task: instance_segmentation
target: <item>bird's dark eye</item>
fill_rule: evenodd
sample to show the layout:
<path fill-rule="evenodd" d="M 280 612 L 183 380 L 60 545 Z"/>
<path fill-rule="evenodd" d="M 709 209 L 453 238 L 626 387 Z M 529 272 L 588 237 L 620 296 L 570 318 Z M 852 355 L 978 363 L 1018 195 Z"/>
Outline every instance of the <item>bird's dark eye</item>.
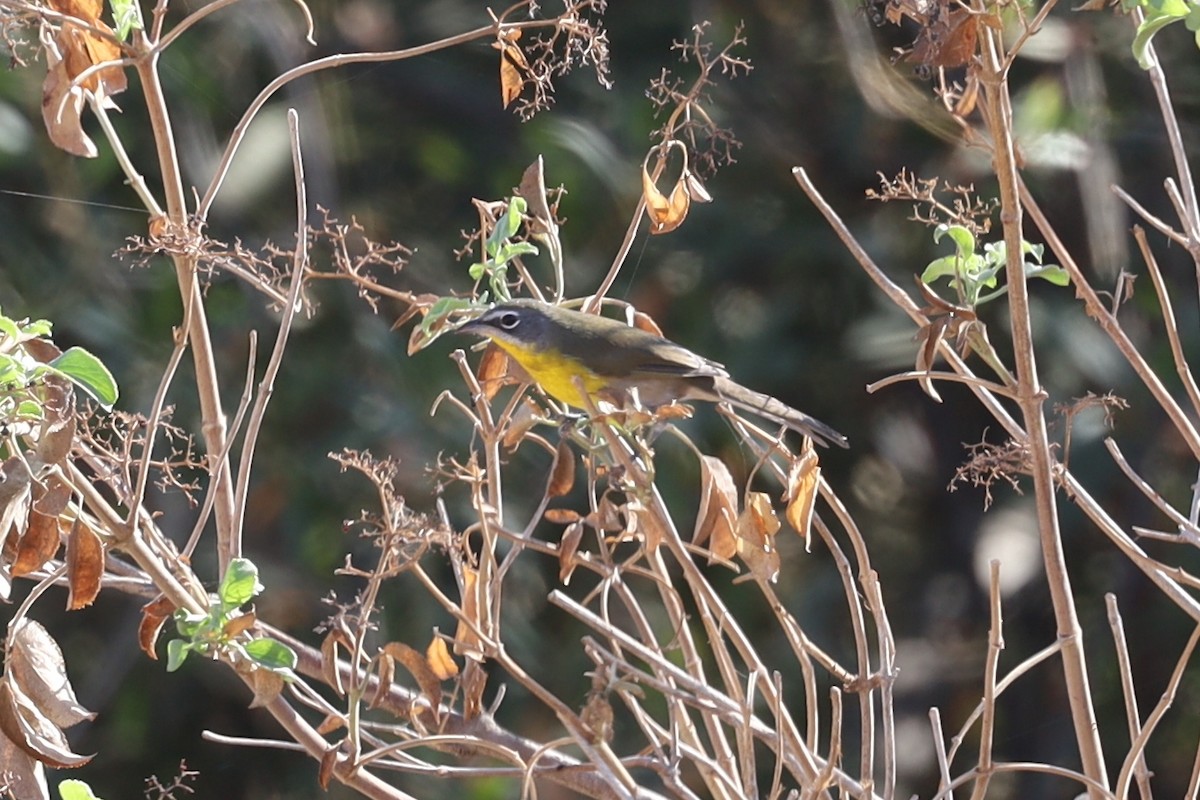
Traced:
<path fill-rule="evenodd" d="M 518 313 L 509 311 L 502 314 L 498 320 L 500 327 L 506 330 L 513 330 L 518 326 L 520 319 Z"/>

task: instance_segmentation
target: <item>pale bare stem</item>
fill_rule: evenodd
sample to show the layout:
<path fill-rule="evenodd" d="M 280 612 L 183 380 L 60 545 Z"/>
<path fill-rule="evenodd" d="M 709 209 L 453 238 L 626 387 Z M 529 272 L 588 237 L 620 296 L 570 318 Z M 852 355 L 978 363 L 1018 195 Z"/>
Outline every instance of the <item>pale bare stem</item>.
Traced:
<path fill-rule="evenodd" d="M 1185 145 L 1166 80 L 1166 76 L 1159 61 L 1153 43 L 1146 41 L 1145 58 L 1150 65 L 1147 71 L 1156 94 L 1168 140 L 1175 163 L 1177 175 L 1182 188 L 1183 199 L 1186 204 L 1186 211 L 1181 216 L 1182 227 L 1188 234 L 1188 248 L 1194 258 L 1200 257 L 1200 210 L 1197 206 L 1196 188 L 1193 179 Z M 1136 27 L 1145 20 L 1141 7 L 1135 7 L 1129 18 Z"/>
<path fill-rule="evenodd" d="M 1133 470 L 1114 440 L 1110 437 L 1105 439 L 1105 444 L 1117 465 L 1130 482 L 1134 484 L 1152 503 L 1178 526 L 1179 530 L 1174 537 L 1175 541 L 1186 542 L 1200 547 L 1200 534 L 1186 517 L 1173 508 L 1152 486 Z"/>
<path fill-rule="evenodd" d="M 90 106 L 101 126 L 117 160 L 126 176 L 128 182 L 152 217 L 163 217 L 163 211 L 147 185 L 144 178 L 126 152 L 120 138 L 112 124 L 103 103 L 97 101 L 95 95 L 89 92 L 87 95 Z M 88 72 L 99 67 L 111 68 L 112 62 L 104 62 L 103 64 L 90 68 Z M 77 76 L 76 81 L 86 80 L 85 74 Z"/>
<path fill-rule="evenodd" d="M 867 393 L 873 393 L 888 386 L 907 381 L 917 381 L 935 379 L 966 384 L 976 384 L 982 389 L 995 394 L 1012 399 L 1016 399 L 1016 392 L 1012 389 L 999 384 L 972 376 L 963 375 L 958 373 L 931 370 L 911 371 L 892 375 L 870 384 L 866 388 Z"/>
<path fill-rule="evenodd" d="M 950 790 L 951 781 L 949 765 L 945 744 L 944 734 L 939 709 L 931 706 L 929 713 L 931 727 L 939 773 L 938 795 L 943 797 L 947 800 L 953 800 L 953 794 Z"/>
<path fill-rule="evenodd" d="M 1188 239 L 1158 217 L 1146 209 L 1122 188 L 1114 185 L 1111 190 L 1148 224 L 1169 239 L 1187 248 L 1189 242 Z"/>
<path fill-rule="evenodd" d="M 249 416 L 238 469 L 234 508 L 234 521 L 229 544 L 232 549 L 228 558 L 240 558 L 249 481 L 258 437 L 274 388 L 274 381 L 281 364 L 295 315 L 300 306 L 300 300 L 308 259 L 308 217 L 306 188 L 299 136 L 298 117 L 294 109 L 289 109 L 287 114 L 289 128 L 296 193 L 297 225 L 296 242 L 288 301 L 284 306 L 272 354 L 266 365 L 253 408 Z"/>
<path fill-rule="evenodd" d="M 1112 593 L 1106 593 L 1105 600 L 1108 619 L 1113 636 L 1130 738 L 1131 742 L 1136 741 L 1141 729 L 1141 723 L 1128 649 L 1122 618 L 1119 611 L 1116 596 Z M 1149 782 L 1149 773 L 1145 760 L 1144 753 L 1141 753 L 1135 765 L 1135 774 L 1141 796 L 1145 800 L 1152 800 L 1152 794 Z"/>
<path fill-rule="evenodd" d="M 1200 624 L 1200 604 L 1171 577 L 1169 568 L 1149 556 L 1126 534 L 1122 528 L 1070 472 L 1060 472 L 1060 478 L 1069 495 L 1093 522 L 1118 548 L 1136 566 L 1146 574 L 1167 597 L 1196 622 Z"/>
<path fill-rule="evenodd" d="M 183 305 L 192 308 L 188 333 L 191 344 L 206 452 L 211 456 L 226 451 L 226 421 L 221 402 L 212 344 L 196 272 L 196 257 L 173 252 L 172 257 Z M 137 71 L 141 82 L 163 182 L 169 224 L 180 231 L 188 228 L 185 200 L 172 127 L 158 71 L 158 54 L 149 53 L 137 60 Z M 232 483 L 227 459 L 220 459 L 211 465 L 214 485 L 220 571 L 222 575 L 228 565 L 228 554 L 231 550 L 233 517 L 233 498 Z M 136 48 L 145 51 L 149 46 L 143 31 L 134 33 Z"/>
<path fill-rule="evenodd" d="M 996 699 L 1022 676 L 1035 667 L 1060 652 L 1062 648 L 1061 642 L 1055 642 L 1027 658 L 995 684 L 994 695 Z M 960 747 L 964 744 L 968 730 L 983 716 L 985 709 L 985 705 L 982 700 L 964 721 L 957 734 L 953 737 L 948 755 L 948 762 L 953 762 Z"/>
<path fill-rule="evenodd" d="M 594 313 L 599 309 L 600 304 L 615 281 L 635 240 L 640 226 L 645 216 L 646 201 L 643 195 L 636 205 L 624 237 L 607 274 L 601 282 L 595 293 L 586 300 L 582 308 L 585 313 Z"/>
<path fill-rule="evenodd" d="M 1051 454 L 1044 413 L 1045 392 L 1039 380 L 1034 346 L 1026 275 L 1022 261 L 1022 214 L 1023 186 L 1019 179 L 1014 144 L 1011 99 L 1002 66 L 1003 43 L 1000 33 L 987 26 L 981 26 L 980 41 L 982 57 L 981 82 L 983 89 L 982 105 L 993 143 L 992 161 L 998 181 L 1002 224 L 1007 252 L 1006 276 L 1010 302 L 1010 321 L 1021 411 L 1027 435 L 1043 559 L 1055 615 L 1058 636 L 1063 645 L 1063 668 L 1070 708 L 1084 773 L 1102 786 L 1107 786 L 1107 777 L 1086 666 L 1083 641 L 1062 546 L 1055 494 Z"/>
<path fill-rule="evenodd" d="M 1022 200 L 1025 208 L 1061 265 L 1067 270 L 1078 297 L 1084 301 L 1088 315 L 1097 321 L 1102 329 L 1110 338 L 1169 417 L 1194 457 L 1200 461 L 1200 435 L 1187 414 L 1164 385 L 1089 282 L 1050 224 L 1023 181 L 1020 186 Z"/>
<path fill-rule="evenodd" d="M 860 767 L 859 780 L 866 784 L 873 781 L 874 766 L 875 724 L 873 709 L 872 673 L 869 644 L 861 598 L 854 580 L 850 563 L 830 530 L 819 517 L 814 517 L 813 524 L 833 557 L 834 563 L 841 578 L 858 660 L 858 671 L 851 686 L 860 696 L 859 704 L 861 732 Z"/>
<path fill-rule="evenodd" d="M 1144 229 L 1135 225 L 1132 230 L 1152 281 L 1162 311 L 1163 325 L 1168 337 L 1176 370 L 1191 402 L 1193 414 L 1200 414 L 1200 389 L 1197 385 L 1187 360 L 1179 334 L 1177 321 L 1166 284 L 1160 269 L 1146 238 Z"/>
<path fill-rule="evenodd" d="M 1114 789 L 1114 794 L 1121 799 L 1126 797 L 1137 766 L 1144 758 L 1144 751 L 1152 734 L 1164 717 L 1175 699 L 1179 685 L 1190 662 L 1194 651 L 1200 639 L 1200 625 L 1192 633 L 1179 658 L 1159 701 L 1149 715 L 1138 735 L 1134 740 L 1123 762 Z"/>
<path fill-rule="evenodd" d="M 896 735 L 894 711 L 894 685 L 898 671 L 896 665 L 896 647 L 882 596 L 881 586 L 876 572 L 872 569 L 862 582 L 867 601 L 867 605 L 876 621 L 876 636 L 880 667 L 877 677 L 880 694 L 882 741 L 884 769 L 884 800 L 891 800 L 894 796 L 897 777 L 896 748 Z"/>
<path fill-rule="evenodd" d="M 227 463 L 237 434 L 253 399 L 253 380 L 255 372 L 257 355 L 257 331 L 251 330 L 248 337 L 247 362 L 242 394 L 231 425 L 224 449 L 217 457 L 220 462 Z M 182 551 L 182 555 L 189 560 L 198 545 L 217 498 L 215 482 L 210 482 L 192 531 Z M 210 472 L 214 471 L 210 463 Z"/>
<path fill-rule="evenodd" d="M 1000 655 L 1004 647 L 1002 610 L 1000 596 L 1000 560 L 994 559 L 990 561 L 989 600 L 991 623 L 989 629 L 989 641 L 984 675 L 983 710 L 981 718 L 979 756 L 976 769 L 977 776 L 971 800 L 982 800 L 986 795 L 992 773 L 993 761 L 993 744 L 996 720 L 995 715 L 996 687 Z"/>

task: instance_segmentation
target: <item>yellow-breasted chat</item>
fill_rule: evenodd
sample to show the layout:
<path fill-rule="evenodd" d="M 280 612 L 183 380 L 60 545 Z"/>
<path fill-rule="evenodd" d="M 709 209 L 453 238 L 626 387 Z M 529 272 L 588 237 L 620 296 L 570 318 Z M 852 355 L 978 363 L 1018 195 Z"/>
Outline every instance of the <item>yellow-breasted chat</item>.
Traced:
<path fill-rule="evenodd" d="M 664 338 L 600 315 L 587 314 L 526 298 L 498 304 L 457 330 L 487 337 L 514 359 L 547 394 L 572 407 L 588 408 L 580 389 L 594 401 L 601 399 L 622 407 L 634 396 L 645 406 L 656 407 L 678 401 L 724 402 L 800 432 L 820 444 L 849 447 L 846 437 L 818 420 L 770 396 L 749 389 L 733 381 L 724 367 Z"/>

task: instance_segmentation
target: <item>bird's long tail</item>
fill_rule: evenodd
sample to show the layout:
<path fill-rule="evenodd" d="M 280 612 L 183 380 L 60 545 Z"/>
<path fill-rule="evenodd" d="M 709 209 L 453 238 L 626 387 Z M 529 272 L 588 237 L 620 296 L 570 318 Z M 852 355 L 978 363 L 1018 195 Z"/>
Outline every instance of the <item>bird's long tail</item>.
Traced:
<path fill-rule="evenodd" d="M 818 444 L 825 445 L 834 444 L 844 448 L 850 447 L 847 438 L 826 424 L 768 395 L 751 390 L 727 378 L 722 377 L 715 380 L 713 388 L 719 399 L 729 403 L 736 407 L 786 426 L 814 439 Z"/>

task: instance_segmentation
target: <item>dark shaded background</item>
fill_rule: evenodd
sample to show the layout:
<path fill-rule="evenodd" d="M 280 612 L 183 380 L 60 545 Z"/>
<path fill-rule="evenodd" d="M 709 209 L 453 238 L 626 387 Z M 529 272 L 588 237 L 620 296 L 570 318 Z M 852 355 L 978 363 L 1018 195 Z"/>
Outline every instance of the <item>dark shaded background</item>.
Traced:
<path fill-rule="evenodd" d="M 640 190 L 637 171 L 657 122 L 643 91 L 664 65 L 692 78 L 669 47 L 705 19 L 718 46 L 744 20 L 753 73 L 716 89 L 710 111 L 743 141 L 736 162 L 707 183 L 716 203 L 699 207 L 674 235 L 639 239 L 614 292 L 650 312 L 670 336 L 728 365 L 740 380 L 805 409 L 851 436 L 852 450 L 825 455 L 824 469 L 866 533 L 900 644 L 898 696 L 904 795 L 935 789 L 926 712 L 934 704 L 954 730 L 979 699 L 986 632 L 985 562 L 999 551 L 1008 580 L 1004 665 L 1011 667 L 1055 637 L 1028 500 L 1001 486 L 986 516 L 980 489 L 945 490 L 969 443 L 985 437 L 990 423 L 960 387 L 946 386 L 939 406 L 908 385 L 868 396 L 865 384 L 912 365 L 914 346 L 910 324 L 880 297 L 796 186 L 789 169 L 803 165 L 878 261 L 905 287 L 941 249 L 903 206 L 870 203 L 863 192 L 902 168 L 994 192 L 983 159 L 910 119 L 936 120 L 926 84 L 879 68 L 873 56 L 904 42 L 904 32 L 874 30 L 858 8 L 765 1 L 615 3 L 608 16 L 614 88 L 606 92 L 586 70 L 560 80 L 556 107 L 525 125 L 499 107 L 495 51 L 483 42 L 408 62 L 342 69 L 291 84 L 256 122 L 209 222 L 216 239 L 291 243 L 294 203 L 283 111 L 294 106 L 301 115 L 310 200 L 345 220 L 356 217 L 373 239 L 394 239 L 418 250 L 398 285 L 443 294 L 470 288 L 465 266 L 451 255 L 477 221 L 469 200 L 505 197 L 537 154 L 545 156 L 548 183 L 566 186 L 564 240 L 571 294 L 593 290 L 617 249 Z M 452 413 L 427 416 L 434 397 L 460 384 L 446 355 L 461 343 L 441 342 L 410 360 L 403 354 L 408 331 L 389 332 L 395 307 L 375 317 L 347 286 L 318 286 L 319 312 L 296 327 L 258 450 L 246 546 L 269 586 L 259 614 L 314 642 L 325 593 L 355 590 L 330 574 L 357 543 L 342 533 L 342 521 L 373 501 L 366 482 L 341 474 L 324 454 L 349 446 L 402 458 L 401 490 L 416 509 L 432 510 L 435 482 L 427 470 L 440 453 L 465 454 L 470 434 Z M 116 207 L 137 204 L 106 148 L 96 161 L 72 159 L 46 143 L 39 117 L 41 69 L 0 73 L 0 189 L 49 195 L 52 200 L 0 194 L 0 300 L 5 314 L 53 319 L 59 344 L 84 344 L 109 364 L 123 388 L 122 409 L 147 410 L 181 313 L 172 271 L 163 261 L 139 270 L 111 258 L 126 236 L 145 232 L 145 214 Z M 1169 219 L 1160 184 L 1172 169 L 1149 84 L 1128 52 L 1133 25 L 1119 17 L 1057 10 L 1039 39 L 1038 58 L 1018 61 L 1012 76 L 1028 181 L 1099 286 L 1112 286 L 1118 270 L 1143 271 L 1129 260 L 1128 217 L 1105 190 L 1115 180 Z M 200 771 L 201 797 L 318 797 L 315 764 L 301 757 L 201 742 L 199 731 L 279 737 L 268 716 L 244 710 L 249 697 L 224 670 L 193 662 L 173 676 L 135 650 L 138 602 L 107 592 L 92 609 L 59 619 L 53 595 L 36 610 L 62 642 L 80 699 L 101 716 L 72 735 L 77 749 L 101 756 L 78 774 L 106 797 L 135 797 L 146 774 L 171 775 L 181 757 Z M 410 3 L 358 0 L 316 5 L 318 48 L 303 46 L 299 18 L 289 4 L 246 3 L 212 16 L 165 55 L 162 70 L 189 183 L 204 187 L 229 132 L 260 87 L 286 67 L 329 53 L 408 46 L 486 24 L 484 4 L 456 0 Z M 1062 525 L 1112 774 L 1128 746 L 1102 596 L 1116 591 L 1126 617 L 1144 711 L 1157 700 L 1190 625 L 1065 502 Z M 1072 303 L 1070 290 L 1033 286 L 1041 372 L 1054 403 L 1113 389 L 1134 405 L 1117 419 L 1116 435 L 1133 464 L 1185 508 L 1194 466 L 1097 328 Z M 1058 666 L 1042 666 L 1003 698 L 996 744 L 998 756 L 1078 765 Z M 780 593 L 821 644 L 845 658 L 852 652 L 836 576 L 826 552 L 787 540 Z M 275 319 L 259 296 L 224 277 L 207 294 L 228 408 L 241 393 L 249 329 L 272 341 Z M 529 564 L 508 625 L 518 655 L 543 662 L 580 634 L 541 608 L 558 566 Z M 1098 418 L 1078 421 L 1070 464 L 1123 523 L 1163 525 L 1114 470 L 1101 444 Z M 1195 681 L 1188 677 L 1149 763 L 1165 796 L 1182 793 L 1196 740 Z M 1193 144 L 1200 76 L 1189 35 L 1178 25 L 1159 38 L 1186 138 Z M 399 581 L 385 599 L 387 635 L 424 643 L 432 626 L 452 623 L 410 585 Z M 1172 371 L 1151 290 L 1142 284 L 1121 319 L 1165 377 Z M 691 457 L 664 447 L 658 473 L 685 529 L 693 513 L 697 479 Z M 1181 252 L 1157 244 L 1189 346 L 1196 346 L 1195 279 Z M 703 409 L 688 428 L 701 446 L 747 468 L 751 461 L 716 414 Z M 134 84 L 116 124 L 153 185 L 154 169 Z M 509 783 L 452 784 L 406 779 L 400 785 L 420 797 L 510 797 Z M 995 796 L 1070 797 L 1078 787 L 1046 777 L 994 782 Z M 529 706 L 511 692 L 500 715 L 532 736 L 554 736 L 555 721 L 530 719 Z M 555 668 L 562 697 L 581 702 L 588 685 L 574 661 Z M 747 628 L 774 635 L 750 592 L 731 587 Z M 192 518 L 177 496 L 159 498 L 171 534 L 185 537 Z M 173 395 L 178 423 L 198 429 L 185 373 Z M 1007 353 L 1002 302 L 987 311 L 996 345 Z M 1196 569 L 1192 555 L 1150 543 L 1152 551 Z"/>

